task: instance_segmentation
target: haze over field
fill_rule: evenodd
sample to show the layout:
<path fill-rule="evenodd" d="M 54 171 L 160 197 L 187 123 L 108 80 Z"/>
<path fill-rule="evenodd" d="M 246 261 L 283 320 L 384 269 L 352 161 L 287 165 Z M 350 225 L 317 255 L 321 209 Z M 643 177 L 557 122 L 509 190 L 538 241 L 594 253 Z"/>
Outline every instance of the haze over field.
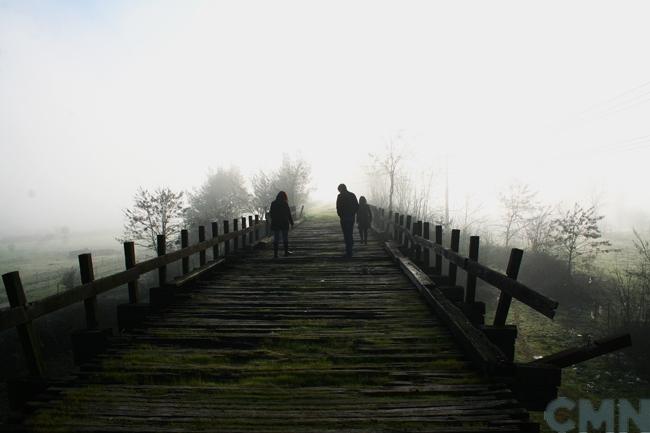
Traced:
<path fill-rule="evenodd" d="M 337 183 L 344 181 L 356 193 L 364 193 L 369 152 L 379 152 L 389 139 L 400 134 L 413 156 L 408 163 L 414 171 L 432 170 L 440 186 L 447 160 L 452 209 L 461 207 L 467 195 L 483 203 L 488 213 L 498 209 L 497 193 L 514 178 L 527 182 L 548 202 L 589 202 L 598 195 L 609 228 L 649 227 L 650 209 L 646 189 L 650 179 L 647 163 L 650 153 L 650 63 L 647 46 L 650 36 L 648 2 L 553 1 L 534 4 L 511 1 L 481 2 L 351 2 L 71 1 L 0 1 L 0 199 L 0 236 L 41 231 L 66 225 L 74 230 L 119 229 L 136 188 L 164 186 L 186 191 L 200 185 L 211 167 L 238 165 L 246 176 L 280 165 L 283 153 L 299 154 L 311 164 L 315 199 L 334 201 Z M 439 201 L 442 187 L 433 190 Z"/>

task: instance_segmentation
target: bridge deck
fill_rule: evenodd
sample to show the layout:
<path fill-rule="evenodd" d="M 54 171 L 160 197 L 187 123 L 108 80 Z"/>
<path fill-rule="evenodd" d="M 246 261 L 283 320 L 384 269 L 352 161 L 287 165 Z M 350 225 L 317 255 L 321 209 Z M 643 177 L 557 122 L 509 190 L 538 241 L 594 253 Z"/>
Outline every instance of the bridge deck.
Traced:
<path fill-rule="evenodd" d="M 257 250 L 229 263 L 225 268 L 190 286 L 166 311 L 150 318 L 145 329 L 120 337 L 109 353 L 93 364 L 85 365 L 76 381 L 55 391 L 59 393 L 50 400 L 35 404 L 36 411 L 26 420 L 26 428 L 40 431 L 129 432 L 175 432 L 198 431 L 241 432 L 342 432 L 416 431 L 457 432 L 515 431 L 528 428 L 528 413 L 520 407 L 506 388 L 479 376 L 467 362 L 442 324 L 430 313 L 416 291 L 375 240 L 356 248 L 357 254 L 352 261 L 342 260 L 343 247 L 338 222 L 331 220 L 305 222 L 289 235 L 296 255 L 273 262 L 270 250 Z"/>

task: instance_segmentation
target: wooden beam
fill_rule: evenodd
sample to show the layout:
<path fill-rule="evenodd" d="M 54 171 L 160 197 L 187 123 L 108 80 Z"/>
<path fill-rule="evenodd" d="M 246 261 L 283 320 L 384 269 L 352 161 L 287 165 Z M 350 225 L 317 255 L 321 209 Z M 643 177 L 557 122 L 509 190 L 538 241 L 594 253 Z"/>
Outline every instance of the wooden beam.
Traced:
<path fill-rule="evenodd" d="M 189 246 L 189 234 L 187 229 L 182 229 L 181 232 L 181 248 L 183 249 Z M 182 262 L 182 275 L 188 274 L 190 271 L 190 265 L 189 260 L 190 260 L 189 256 L 188 256 L 181 258 Z"/>
<path fill-rule="evenodd" d="M 496 326 L 500 326 L 505 325 L 510 306 L 512 299 L 512 295 L 504 291 L 501 291 L 493 323 Z M 523 250 L 514 248 L 511 251 L 506 273 L 507 277 L 513 280 L 517 279 L 519 270 L 523 256 Z"/>
<path fill-rule="evenodd" d="M 125 268 L 128 270 L 136 266 L 135 246 L 134 242 L 129 241 L 124 243 Z M 128 284 L 129 303 L 134 304 L 139 302 L 139 294 L 138 279 L 127 282 Z"/>
<path fill-rule="evenodd" d="M 198 241 L 200 242 L 204 242 L 206 237 L 205 230 L 205 226 L 201 225 L 198 228 Z M 206 250 L 203 250 L 199 252 L 199 266 L 201 266 L 205 265 L 206 261 Z"/>
<path fill-rule="evenodd" d="M 45 376 L 45 365 L 43 360 L 40 342 L 31 321 L 16 326 L 22 348 L 30 375 L 41 378 Z M 26 297 L 19 274 L 16 270 L 15 272 L 6 273 L 2 277 L 9 303 L 12 308 L 24 308 L 27 304 Z"/>
<path fill-rule="evenodd" d="M 219 224 L 215 221 L 214 220 L 211 224 L 212 239 L 218 239 Z M 218 260 L 219 256 L 219 243 L 217 242 L 213 245 L 212 249 L 213 261 L 214 261 Z"/>
<path fill-rule="evenodd" d="M 157 237 L 157 253 L 158 257 L 164 257 L 166 253 L 166 239 L 165 235 L 159 234 Z M 166 282 L 166 277 L 167 273 L 166 264 L 161 264 L 158 268 L 158 284 L 161 288 Z"/>
<path fill-rule="evenodd" d="M 450 243 L 450 250 L 458 254 L 459 249 L 460 235 L 460 229 L 452 229 Z M 449 284 L 455 287 L 457 279 L 457 266 L 454 262 L 450 261 L 449 263 L 448 274 Z"/>
<path fill-rule="evenodd" d="M 598 356 L 618 350 L 632 345 L 630 333 L 621 335 L 611 336 L 595 340 L 584 346 L 571 348 L 540 358 L 528 363 L 530 365 L 552 365 L 561 368 L 565 368 L 572 365 L 589 360 Z"/>
<path fill-rule="evenodd" d="M 442 245 L 443 239 L 443 229 L 442 225 L 435 225 L 435 247 L 433 249 L 435 253 L 435 275 L 442 275 L 442 262 L 441 249 L 443 249 Z"/>
<path fill-rule="evenodd" d="M 78 256 L 80 271 L 81 284 L 88 284 L 94 282 L 94 271 L 91 253 L 85 253 Z M 96 294 L 95 296 L 91 296 L 84 299 L 84 306 L 87 328 L 90 329 L 98 329 L 98 324 L 97 313 L 98 307 Z"/>
<path fill-rule="evenodd" d="M 391 241 L 385 244 L 388 253 L 397 261 L 401 268 L 418 290 L 428 304 L 433 308 L 437 315 L 447 326 L 465 352 L 478 368 L 484 372 L 489 373 L 506 369 L 508 363 L 504 356 L 488 339 L 482 332 L 472 325 L 462 312 L 437 289 L 431 279 L 410 260 L 400 252 L 398 243 Z"/>
<path fill-rule="evenodd" d="M 475 303 L 477 276 L 470 273 L 467 273 L 466 286 L 466 290 L 465 303 Z M 477 263 L 479 259 L 479 236 L 470 236 L 469 253 L 469 259 Z"/>

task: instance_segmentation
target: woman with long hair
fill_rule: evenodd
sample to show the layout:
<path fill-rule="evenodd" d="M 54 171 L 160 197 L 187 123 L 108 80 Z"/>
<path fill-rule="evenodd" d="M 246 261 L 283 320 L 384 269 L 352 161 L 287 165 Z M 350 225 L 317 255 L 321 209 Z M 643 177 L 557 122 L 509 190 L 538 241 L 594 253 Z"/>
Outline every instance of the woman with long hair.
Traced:
<path fill-rule="evenodd" d="M 278 253 L 280 237 L 282 238 L 284 249 L 284 255 L 288 257 L 291 253 L 288 246 L 288 233 L 289 227 L 294 225 L 294 223 L 288 203 L 288 197 L 285 191 L 280 191 L 277 195 L 275 200 L 271 204 L 269 213 L 271 220 L 271 230 L 273 231 L 274 239 L 274 258 L 278 258 Z"/>
<path fill-rule="evenodd" d="M 370 207 L 368 206 L 366 198 L 364 196 L 360 196 L 359 201 L 359 207 L 357 213 L 357 220 L 360 237 L 362 244 L 367 244 L 368 233 L 368 229 L 370 228 L 372 220 L 372 213 Z"/>

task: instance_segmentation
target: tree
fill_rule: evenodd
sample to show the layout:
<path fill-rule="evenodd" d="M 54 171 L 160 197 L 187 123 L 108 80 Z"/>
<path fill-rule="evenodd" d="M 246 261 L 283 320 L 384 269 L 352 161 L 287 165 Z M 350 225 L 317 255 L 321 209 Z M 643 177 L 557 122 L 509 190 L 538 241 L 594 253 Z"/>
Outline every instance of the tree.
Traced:
<path fill-rule="evenodd" d="M 188 226 L 195 227 L 202 225 L 209 225 L 212 221 L 230 220 L 250 211 L 251 205 L 251 196 L 245 186 L 245 179 L 237 167 L 226 169 L 219 167 L 216 172 L 210 172 L 202 186 L 189 195 L 189 207 L 186 212 L 185 219 Z"/>
<path fill-rule="evenodd" d="M 502 222 L 503 234 L 506 248 L 509 246 L 512 239 L 519 235 L 521 231 L 525 228 L 527 220 L 527 215 L 533 207 L 533 203 L 536 193 L 529 189 L 528 185 L 520 183 L 511 183 L 507 192 L 499 194 L 499 200 L 503 208 Z"/>
<path fill-rule="evenodd" d="M 152 193 L 146 189 L 140 188 L 134 197 L 134 207 L 130 209 L 124 209 L 126 220 L 122 237 L 115 239 L 120 242 L 132 241 L 139 245 L 156 251 L 157 235 L 165 235 L 167 248 L 171 249 L 174 243 L 174 239 L 180 231 L 183 222 L 184 206 L 184 196 L 183 192 L 174 193 L 170 188 L 158 188 Z"/>
<path fill-rule="evenodd" d="M 526 221 L 524 234 L 527 242 L 532 252 L 541 253 L 549 251 L 553 243 L 553 226 L 552 221 L 553 209 L 549 206 L 536 206 L 531 214 Z"/>
<path fill-rule="evenodd" d="M 281 166 L 275 171 L 268 173 L 261 171 L 253 177 L 252 183 L 253 189 L 253 193 L 251 202 L 253 211 L 263 216 L 268 209 L 271 203 L 276 197 L 279 191 L 285 191 L 289 197 L 289 204 L 299 206 L 307 201 L 310 188 L 309 186 L 311 174 L 311 168 L 307 162 L 301 158 L 292 159 L 285 153 Z"/>
<path fill-rule="evenodd" d="M 383 154 L 371 154 L 369 155 L 373 160 L 377 169 L 377 172 L 388 177 L 389 190 L 388 193 L 388 213 L 393 212 L 393 200 L 395 192 L 396 182 L 399 180 L 398 175 L 404 156 L 404 151 L 403 146 L 399 144 L 400 135 L 395 139 L 391 138 L 387 147 Z"/>
<path fill-rule="evenodd" d="M 611 246 L 610 242 L 606 240 L 599 240 L 602 236 L 598 223 L 605 217 L 602 215 L 597 215 L 596 208 L 592 206 L 586 209 L 575 202 L 573 209 L 567 211 L 560 217 L 553 220 L 554 236 L 554 240 L 559 249 L 560 255 L 566 260 L 568 275 L 572 274 L 576 259 L 586 254 L 593 256 L 597 254 L 611 251 L 605 247 Z"/>

